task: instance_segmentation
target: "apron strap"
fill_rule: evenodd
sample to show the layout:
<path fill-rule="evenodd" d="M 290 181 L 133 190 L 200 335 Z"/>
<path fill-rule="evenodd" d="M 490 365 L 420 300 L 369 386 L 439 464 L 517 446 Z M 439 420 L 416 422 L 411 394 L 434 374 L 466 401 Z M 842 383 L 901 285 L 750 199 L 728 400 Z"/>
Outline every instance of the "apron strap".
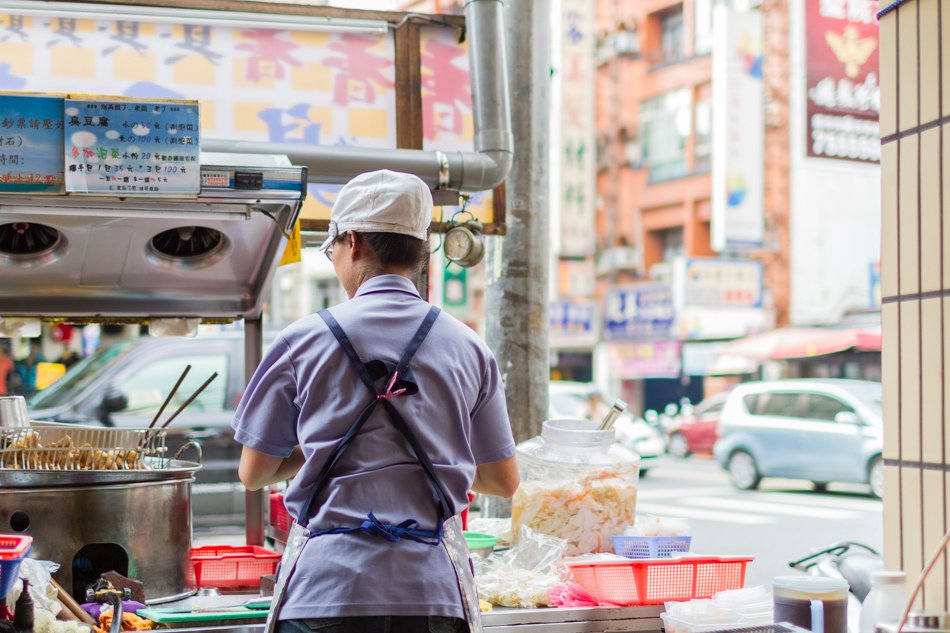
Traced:
<path fill-rule="evenodd" d="M 361 380 L 371 392 L 378 394 L 373 380 L 342 328 L 330 312 L 329 309 L 324 309 L 317 314 L 324 320 L 330 331 L 334 336 L 347 356 Z"/>
<path fill-rule="evenodd" d="M 444 521 L 453 515 L 451 503 L 424 448 L 411 428 L 391 402 L 391 388 L 399 373 L 407 370 L 410 362 L 430 331 L 441 310 L 433 305 L 410 341 L 388 382 L 385 393 L 379 393 L 372 379 L 344 331 L 327 308 L 318 313 L 339 343 L 362 381 L 374 396 L 365 406 L 336 446 L 318 476 L 307 504 L 306 516 L 301 518 L 300 523 L 305 526 L 310 517 L 313 503 L 328 483 L 331 472 L 378 404 L 382 402 L 393 424 L 410 445 L 414 455 L 426 474 L 434 493 L 439 512 L 437 531 L 437 544 L 441 539 Z M 341 531 L 351 531 L 351 528 L 335 528 Z M 411 538 L 416 534 L 402 534 Z M 407 525 L 402 524 L 398 527 L 405 529 Z"/>

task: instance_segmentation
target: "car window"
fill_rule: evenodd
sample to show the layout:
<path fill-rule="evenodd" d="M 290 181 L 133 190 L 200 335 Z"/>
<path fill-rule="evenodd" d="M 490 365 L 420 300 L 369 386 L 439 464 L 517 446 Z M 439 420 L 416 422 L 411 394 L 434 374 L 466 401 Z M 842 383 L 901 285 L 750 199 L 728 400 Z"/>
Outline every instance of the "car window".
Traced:
<path fill-rule="evenodd" d="M 214 371 L 219 375 L 188 407 L 187 411 L 210 413 L 226 411 L 226 389 L 229 356 L 224 352 L 216 354 L 184 355 L 157 360 L 133 373 L 118 378 L 112 386 L 127 397 L 127 407 L 121 412 L 157 411 L 177 381 L 186 365 L 191 365 L 191 369 L 164 413 L 168 416 L 190 397 Z"/>
<path fill-rule="evenodd" d="M 854 409 L 837 398 L 831 396 L 820 394 L 807 394 L 807 417 L 811 419 L 834 421 L 837 414 L 841 412 L 849 412 L 854 413 Z"/>
<path fill-rule="evenodd" d="M 701 415 L 716 414 L 721 412 L 725 404 L 725 401 L 718 401 L 711 404 L 704 408 L 700 407 L 697 413 Z"/>
<path fill-rule="evenodd" d="M 802 394 L 789 392 L 760 393 L 757 400 L 755 409 L 750 411 L 755 415 L 785 417 L 802 417 Z"/>
<path fill-rule="evenodd" d="M 45 389 L 34 395 L 29 402 L 29 409 L 35 410 L 57 407 L 69 403 L 91 383 L 98 378 L 105 369 L 118 360 L 123 353 L 135 346 L 136 340 L 130 339 L 103 348 L 75 365 L 61 378 Z"/>

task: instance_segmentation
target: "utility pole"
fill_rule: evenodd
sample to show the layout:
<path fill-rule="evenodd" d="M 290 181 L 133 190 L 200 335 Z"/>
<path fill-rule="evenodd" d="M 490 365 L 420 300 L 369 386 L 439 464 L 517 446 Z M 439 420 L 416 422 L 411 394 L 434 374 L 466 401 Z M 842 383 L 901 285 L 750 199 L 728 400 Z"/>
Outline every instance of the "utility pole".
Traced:
<path fill-rule="evenodd" d="M 504 238 L 490 240 L 487 253 L 486 338 L 497 359 L 505 383 L 508 408 L 515 440 L 519 442 L 539 434 L 548 406 L 549 352 L 548 340 L 549 192 L 548 180 L 551 3 L 547 0 L 509 0 L 505 11 L 508 78 L 512 109 L 512 128 L 514 139 L 514 161 L 506 183 L 506 233 Z"/>

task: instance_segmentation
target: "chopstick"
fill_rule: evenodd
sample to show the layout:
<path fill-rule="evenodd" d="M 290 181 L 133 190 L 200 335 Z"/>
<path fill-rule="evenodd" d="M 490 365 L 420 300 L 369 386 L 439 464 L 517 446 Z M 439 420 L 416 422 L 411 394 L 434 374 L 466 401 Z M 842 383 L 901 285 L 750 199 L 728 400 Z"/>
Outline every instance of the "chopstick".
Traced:
<path fill-rule="evenodd" d="M 148 430 L 152 429 L 157 421 L 161 416 L 167 406 L 176 393 L 179 387 L 191 369 L 191 365 L 189 363 L 185 368 L 178 380 L 175 384 L 158 411 L 150 423 L 147 428 Z"/>
<path fill-rule="evenodd" d="M 214 372 L 188 399 L 184 402 L 180 406 L 159 428 L 159 430 L 165 429 L 191 402 L 195 400 L 210 383 L 218 376 L 218 372 Z"/>

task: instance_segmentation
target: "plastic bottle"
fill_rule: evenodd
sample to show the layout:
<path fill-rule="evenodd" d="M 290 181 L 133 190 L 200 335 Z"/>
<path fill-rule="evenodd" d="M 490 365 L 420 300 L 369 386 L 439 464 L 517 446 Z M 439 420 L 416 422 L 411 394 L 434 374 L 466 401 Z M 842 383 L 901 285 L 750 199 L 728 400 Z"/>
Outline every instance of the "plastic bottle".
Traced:
<path fill-rule="evenodd" d="M 34 605 L 29 590 L 29 582 L 23 578 L 23 586 L 21 594 L 15 603 L 13 625 L 18 633 L 32 633 L 34 628 Z"/>
<path fill-rule="evenodd" d="M 859 633 L 874 633 L 876 626 L 881 623 L 897 621 L 902 615 L 908 599 L 905 573 L 898 571 L 878 571 L 871 574 L 871 588 L 862 605 L 859 629 Z"/>

